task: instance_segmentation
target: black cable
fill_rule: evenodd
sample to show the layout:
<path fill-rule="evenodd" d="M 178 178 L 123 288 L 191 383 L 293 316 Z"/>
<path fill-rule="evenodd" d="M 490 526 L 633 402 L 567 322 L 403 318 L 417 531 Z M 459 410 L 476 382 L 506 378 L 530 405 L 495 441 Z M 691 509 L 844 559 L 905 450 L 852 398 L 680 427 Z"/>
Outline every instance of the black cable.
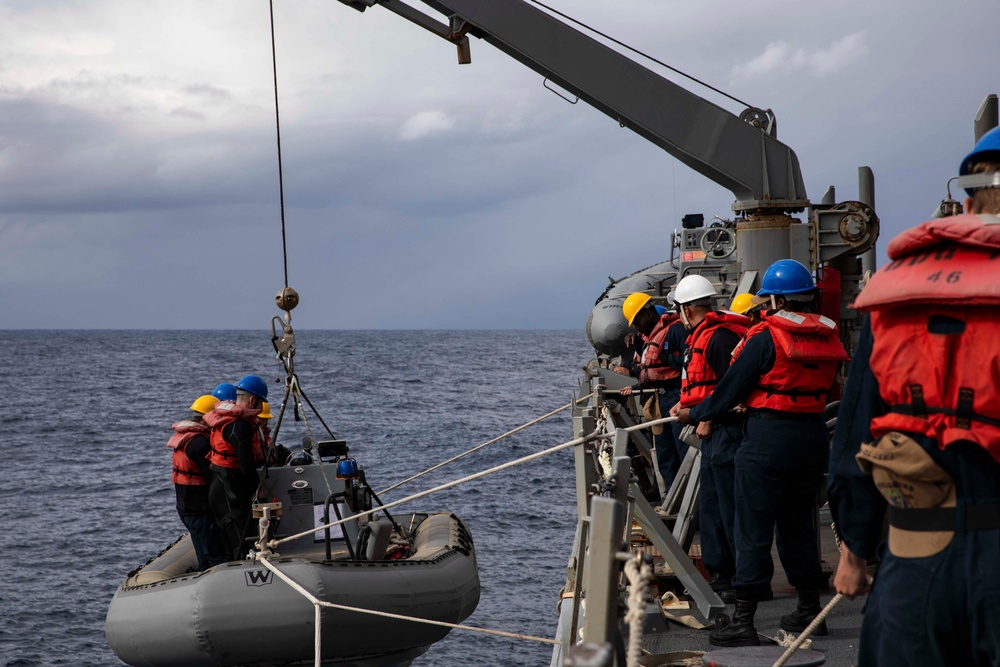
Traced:
<path fill-rule="evenodd" d="M 527 0 L 558 16 L 614 43 L 657 64 L 717 93 L 749 108 L 755 107 L 717 88 L 667 64 L 584 23 L 573 18 L 537 0 Z"/>
<path fill-rule="evenodd" d="M 278 102 L 278 90 L 276 64 L 275 35 L 273 12 L 273 0 L 269 1 L 272 50 L 272 60 L 274 88 L 276 127 L 279 185 L 280 211 L 281 221 L 284 280 L 285 288 L 288 289 L 288 270 L 284 204 L 281 149 L 280 136 L 280 124 Z"/>

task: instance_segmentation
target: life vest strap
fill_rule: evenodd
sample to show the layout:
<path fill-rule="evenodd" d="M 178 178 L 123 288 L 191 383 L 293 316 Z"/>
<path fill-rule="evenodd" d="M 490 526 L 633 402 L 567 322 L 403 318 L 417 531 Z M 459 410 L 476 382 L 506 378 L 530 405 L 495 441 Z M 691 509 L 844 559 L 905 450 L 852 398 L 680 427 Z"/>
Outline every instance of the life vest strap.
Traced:
<path fill-rule="evenodd" d="M 196 471 L 192 470 L 184 470 L 173 466 L 173 472 L 175 473 L 192 477 L 196 477 L 205 478 L 206 476 L 199 470 Z"/>
<path fill-rule="evenodd" d="M 828 395 L 829 391 L 824 389 L 815 390 L 811 391 L 798 389 L 782 390 L 773 385 L 758 385 L 757 389 L 764 392 L 769 396 L 777 394 L 791 396 L 794 400 L 796 396 L 824 397 Z"/>
<path fill-rule="evenodd" d="M 963 531 L 1000 529 L 1000 505 L 964 505 L 964 525 L 959 524 L 957 507 L 943 507 L 919 509 L 889 506 L 889 522 L 891 526 L 907 531 L 934 532 L 964 530 Z"/>
<path fill-rule="evenodd" d="M 889 405 L 889 411 L 926 420 L 929 414 L 942 414 L 966 419 L 964 427 L 957 419 L 956 427 L 967 429 L 971 426 L 971 421 L 977 421 L 991 426 L 1000 427 L 1000 419 L 993 418 L 973 412 L 970 405 L 960 416 L 959 410 L 955 409 L 931 406 L 931 407 L 924 406 L 920 410 L 912 404 Z M 971 404 L 971 392 L 969 400 Z"/>

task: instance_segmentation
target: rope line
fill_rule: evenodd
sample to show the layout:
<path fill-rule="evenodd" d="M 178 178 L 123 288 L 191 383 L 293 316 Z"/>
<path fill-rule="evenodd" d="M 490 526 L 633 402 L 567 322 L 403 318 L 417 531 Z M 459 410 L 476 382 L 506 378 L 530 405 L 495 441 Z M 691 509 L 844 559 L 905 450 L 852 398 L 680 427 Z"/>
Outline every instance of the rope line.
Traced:
<path fill-rule="evenodd" d="M 692 81 L 746 107 L 753 108 L 751 104 L 745 102 L 724 91 L 696 78 L 649 55 L 588 25 L 537 0 L 527 0 L 560 17 L 608 40 L 628 50 Z"/>
<path fill-rule="evenodd" d="M 260 559 L 264 566 L 302 595 L 318 608 L 322 607 L 355 612 L 401 620 L 433 625 L 509 638 L 519 639 L 554 645 L 561 644 L 558 640 L 523 634 L 464 625 L 368 609 L 328 602 L 319 599 L 280 570 L 266 558 Z"/>
<path fill-rule="evenodd" d="M 844 594 L 838 593 L 830 601 L 820 612 L 816 617 L 785 651 L 773 665 L 772 667 L 782 667 L 787 661 L 812 633 L 826 618 L 836 605 L 844 598 Z"/>
<path fill-rule="evenodd" d="M 440 463 L 384 489 L 378 492 L 381 495 L 455 461 L 526 428 L 542 421 L 572 407 L 573 403 L 569 403 L 544 415 L 515 428 L 493 439 L 476 446 L 460 454 Z M 587 396 L 577 400 L 583 400 Z"/>
<path fill-rule="evenodd" d="M 630 590 L 627 601 L 628 610 L 624 619 L 629 625 L 629 635 L 626 653 L 626 667 L 637 667 L 641 666 L 643 629 L 645 622 L 645 608 L 648 584 L 653 578 L 652 568 L 638 557 L 626 561 L 624 565 L 624 572 L 630 585 Z"/>
<path fill-rule="evenodd" d="M 275 34 L 273 8 L 273 0 L 269 0 L 272 55 L 272 63 L 274 86 L 275 111 L 277 146 L 280 208 L 284 277 L 285 288 L 288 288 L 288 267 L 285 222 L 285 217 L 283 185 L 279 111 L 278 102 L 278 90 L 276 62 Z"/>
<path fill-rule="evenodd" d="M 589 441 L 598 438 L 609 437 L 609 434 L 599 434 L 595 432 L 588 435 L 565 442 L 547 449 L 494 467 L 438 486 L 357 514 L 277 540 L 271 540 L 267 545 L 272 549 L 283 543 L 309 535 L 329 527 L 333 527 L 369 515 L 398 506 L 410 501 L 425 497 L 439 491 L 448 489 L 501 471 Z"/>

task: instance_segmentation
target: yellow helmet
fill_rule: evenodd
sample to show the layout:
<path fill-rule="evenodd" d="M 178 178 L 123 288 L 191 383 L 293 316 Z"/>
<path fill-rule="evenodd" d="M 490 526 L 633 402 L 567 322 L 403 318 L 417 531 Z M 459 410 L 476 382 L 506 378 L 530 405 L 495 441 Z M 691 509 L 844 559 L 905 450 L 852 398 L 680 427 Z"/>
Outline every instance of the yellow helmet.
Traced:
<path fill-rule="evenodd" d="M 642 292 L 635 292 L 627 297 L 622 306 L 623 313 L 630 327 L 637 314 L 651 299 L 650 295 Z"/>
<path fill-rule="evenodd" d="M 190 407 L 190 409 L 201 414 L 205 414 L 213 410 L 216 405 L 219 401 L 214 395 L 202 395 L 194 401 Z"/>
<path fill-rule="evenodd" d="M 744 314 L 752 307 L 753 303 L 752 301 L 753 295 L 749 293 L 743 293 L 738 295 L 734 298 L 730 307 L 730 311 L 739 314 Z"/>
<path fill-rule="evenodd" d="M 258 418 L 263 419 L 268 419 L 273 418 L 269 410 L 269 405 L 266 401 L 262 401 L 262 408 L 261 412 L 258 416 Z"/>

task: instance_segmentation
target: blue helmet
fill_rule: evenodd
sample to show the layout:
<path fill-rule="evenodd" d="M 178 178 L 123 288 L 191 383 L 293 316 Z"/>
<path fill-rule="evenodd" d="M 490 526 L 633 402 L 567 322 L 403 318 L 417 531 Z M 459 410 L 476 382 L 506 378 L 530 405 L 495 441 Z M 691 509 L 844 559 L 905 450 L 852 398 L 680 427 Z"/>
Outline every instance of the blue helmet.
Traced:
<path fill-rule="evenodd" d="M 991 179 L 992 174 L 975 175 L 970 178 L 961 178 L 970 176 L 972 166 L 978 162 L 986 160 L 1000 162 L 1000 126 L 984 134 L 979 140 L 972 151 L 963 160 L 960 165 L 959 172 L 960 177 L 958 183 L 959 187 L 964 187 L 968 195 L 972 196 L 976 189 L 983 187 L 997 187 L 996 179 Z M 975 183 L 963 183 L 971 180 L 980 181 Z"/>
<path fill-rule="evenodd" d="M 237 388 L 235 385 L 228 383 L 221 383 L 212 391 L 212 395 L 221 401 L 235 401 Z"/>
<path fill-rule="evenodd" d="M 659 305 L 655 305 L 654 308 L 659 316 L 661 316 L 661 317 L 668 312 L 667 308 L 663 306 Z"/>
<path fill-rule="evenodd" d="M 260 377 L 253 375 L 248 375 L 241 379 L 236 385 L 236 389 L 249 393 L 263 400 L 267 400 L 268 390 L 267 383 Z"/>
<path fill-rule="evenodd" d="M 759 297 L 773 295 L 798 294 L 813 291 L 816 287 L 812 274 L 803 264 L 791 259 L 783 259 L 775 262 L 767 269 L 762 279 L 761 288 L 757 295 Z"/>

